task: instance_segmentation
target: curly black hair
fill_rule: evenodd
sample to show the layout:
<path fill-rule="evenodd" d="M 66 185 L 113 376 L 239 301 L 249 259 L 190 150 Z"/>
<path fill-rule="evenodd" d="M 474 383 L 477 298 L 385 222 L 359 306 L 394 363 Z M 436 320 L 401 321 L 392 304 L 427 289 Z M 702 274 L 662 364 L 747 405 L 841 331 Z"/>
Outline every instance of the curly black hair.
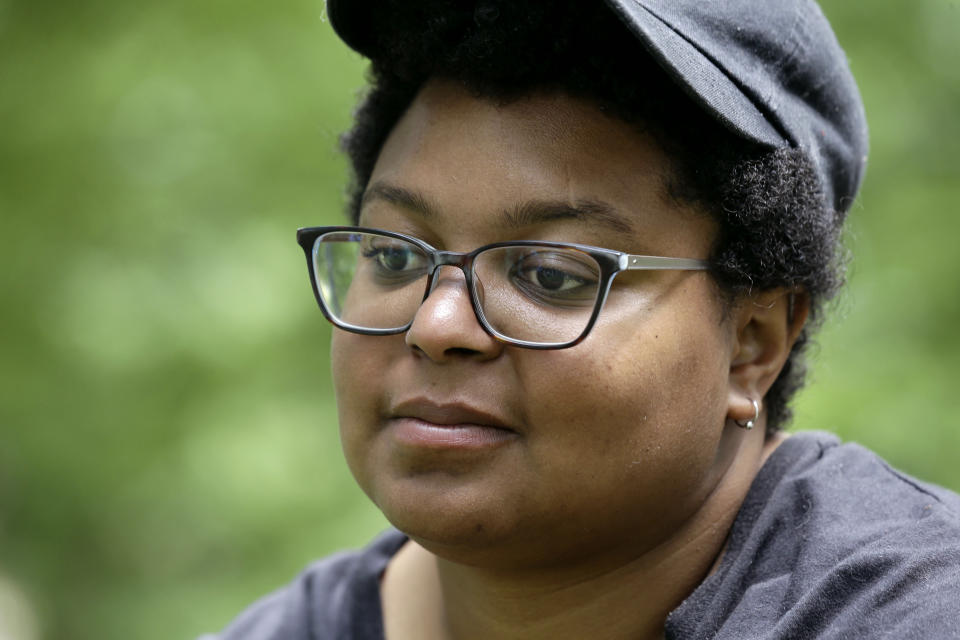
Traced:
<path fill-rule="evenodd" d="M 844 215 L 830 207 L 810 158 L 798 149 L 768 149 L 738 137 L 697 106 L 649 55 L 603 2 L 522 0 L 426 0 L 417 3 L 383 0 L 379 10 L 369 15 L 369 30 L 377 39 L 369 73 L 369 87 L 356 111 L 353 128 L 342 137 L 342 146 L 352 162 L 349 214 L 356 221 L 362 195 L 388 134 L 427 79 L 441 78 L 458 82 L 479 98 L 508 102 L 535 91 L 558 91 L 588 101 L 651 136 L 663 148 L 672 165 L 666 190 L 676 201 L 694 205 L 718 221 L 719 231 L 711 257 L 711 273 L 727 301 L 746 293 L 785 287 L 809 298 L 810 318 L 780 374 L 764 399 L 769 434 L 781 429 L 791 418 L 789 401 L 805 380 L 804 354 L 825 302 L 835 293 L 844 278 L 839 239 Z"/>

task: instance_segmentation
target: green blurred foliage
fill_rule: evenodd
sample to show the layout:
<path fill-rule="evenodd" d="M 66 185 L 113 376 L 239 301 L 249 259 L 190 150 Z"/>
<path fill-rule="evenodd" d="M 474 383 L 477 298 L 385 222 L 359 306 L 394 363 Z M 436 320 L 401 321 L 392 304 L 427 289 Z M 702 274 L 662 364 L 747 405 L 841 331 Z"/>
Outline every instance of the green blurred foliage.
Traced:
<path fill-rule="evenodd" d="M 315 307 L 294 230 L 299 226 L 340 221 L 347 169 L 335 146 L 362 83 L 363 61 L 332 36 L 321 0 L 292 0 L 278 4 L 206 0 L 157 2 L 0 0 L 0 289 L 4 317 L 0 350 L 0 617 L 0 628 L 21 628 L 19 639 L 190 638 L 221 626 L 254 598 L 287 581 L 311 559 L 342 547 L 360 545 L 386 524 L 354 485 L 340 455 L 327 358 L 330 330 Z M 849 288 L 832 312 L 815 353 L 812 383 L 797 402 L 796 428 L 828 429 L 865 444 L 921 478 L 959 489 L 960 361 L 960 260 L 956 249 L 960 222 L 960 6 L 956 0 L 858 3 L 830 0 L 825 5 L 862 87 L 872 130 L 871 164 L 862 196 L 851 214 L 849 240 L 853 255 Z M 17 602 L 28 603 L 35 619 L 13 620 Z"/>

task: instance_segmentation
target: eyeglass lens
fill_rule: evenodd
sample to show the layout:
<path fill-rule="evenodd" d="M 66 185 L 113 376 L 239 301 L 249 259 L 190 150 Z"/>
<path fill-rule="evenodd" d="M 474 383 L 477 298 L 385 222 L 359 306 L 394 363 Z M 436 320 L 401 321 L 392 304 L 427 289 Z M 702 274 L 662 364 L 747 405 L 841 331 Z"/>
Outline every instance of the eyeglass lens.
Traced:
<path fill-rule="evenodd" d="M 575 340 L 588 325 L 599 294 L 600 266 L 589 254 L 570 248 L 525 245 L 490 248 L 476 255 L 473 266 L 473 295 L 489 327 L 506 338 L 537 343 L 561 343 Z M 400 329 L 412 321 L 423 299 L 430 278 L 430 257 L 419 246 L 401 239 L 361 232 L 334 232 L 321 235 L 313 246 L 313 262 L 318 288 L 327 310 L 340 322 L 361 329 Z"/>

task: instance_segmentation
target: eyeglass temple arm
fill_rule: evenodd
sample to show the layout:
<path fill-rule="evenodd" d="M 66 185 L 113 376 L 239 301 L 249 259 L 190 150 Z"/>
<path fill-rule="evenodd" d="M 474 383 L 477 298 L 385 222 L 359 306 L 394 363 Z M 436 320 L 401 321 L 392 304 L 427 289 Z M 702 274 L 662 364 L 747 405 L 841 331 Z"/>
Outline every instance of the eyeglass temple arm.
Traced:
<path fill-rule="evenodd" d="M 705 260 L 667 257 L 624 254 L 620 256 L 620 270 L 627 270 L 706 270 L 710 268 L 710 263 Z"/>

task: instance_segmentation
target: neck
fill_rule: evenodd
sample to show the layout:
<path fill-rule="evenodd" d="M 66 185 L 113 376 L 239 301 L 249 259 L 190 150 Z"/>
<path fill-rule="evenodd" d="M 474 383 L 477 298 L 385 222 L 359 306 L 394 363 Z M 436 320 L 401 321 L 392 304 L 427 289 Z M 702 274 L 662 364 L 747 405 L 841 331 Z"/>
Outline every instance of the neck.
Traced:
<path fill-rule="evenodd" d="M 666 617 L 717 567 L 730 527 L 760 465 L 781 439 L 765 443 L 757 438 L 744 438 L 742 449 L 736 453 L 737 467 L 726 474 L 702 506 L 671 537 L 658 546 L 635 554 L 619 553 L 613 561 L 609 553 L 560 568 L 517 571 L 470 566 L 444 560 L 412 541 L 399 552 L 383 580 L 384 615 L 388 639 L 397 640 L 409 637 L 436 640 L 470 640 L 480 638 L 567 639 L 588 637 L 662 639 Z"/>

